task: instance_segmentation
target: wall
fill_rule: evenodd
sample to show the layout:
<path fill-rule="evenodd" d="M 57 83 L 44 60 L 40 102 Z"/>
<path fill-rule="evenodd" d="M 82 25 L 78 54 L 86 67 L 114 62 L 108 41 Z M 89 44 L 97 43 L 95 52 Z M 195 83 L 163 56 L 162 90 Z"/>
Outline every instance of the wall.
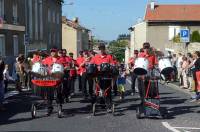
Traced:
<path fill-rule="evenodd" d="M 62 48 L 67 49 L 68 53 L 70 52 L 74 53 L 74 58 L 76 58 L 78 53 L 77 50 L 77 30 L 74 29 L 74 28 L 67 26 L 69 25 L 63 24 L 62 25 Z"/>

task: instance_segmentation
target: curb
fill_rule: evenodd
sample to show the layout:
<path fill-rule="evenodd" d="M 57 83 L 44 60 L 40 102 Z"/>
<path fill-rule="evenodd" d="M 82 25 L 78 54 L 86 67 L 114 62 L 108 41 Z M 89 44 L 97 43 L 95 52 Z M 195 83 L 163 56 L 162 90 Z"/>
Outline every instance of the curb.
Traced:
<path fill-rule="evenodd" d="M 194 94 L 184 89 L 182 89 L 178 86 L 172 83 L 167 83 L 169 84 L 165 84 L 165 86 L 169 87 L 184 93 L 189 95 L 192 96 Z"/>

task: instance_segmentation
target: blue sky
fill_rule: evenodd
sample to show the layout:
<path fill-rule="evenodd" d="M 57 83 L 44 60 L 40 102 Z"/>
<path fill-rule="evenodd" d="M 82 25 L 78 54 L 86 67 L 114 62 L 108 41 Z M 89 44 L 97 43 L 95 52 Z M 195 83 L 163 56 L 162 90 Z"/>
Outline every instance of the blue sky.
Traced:
<path fill-rule="evenodd" d="M 71 19 L 75 17 L 79 17 L 80 21 L 81 24 L 86 27 L 92 30 L 93 35 L 100 39 L 107 40 L 112 40 L 116 39 L 118 35 L 124 33 L 128 33 L 128 28 L 132 25 L 137 22 L 137 20 L 144 17 L 145 9 L 146 5 L 148 2 L 148 0 L 65 0 L 66 4 L 71 2 L 75 2 L 74 3 L 73 5 L 64 5 L 63 8 L 63 15 L 67 16 L 70 20 Z M 200 4 L 200 0 L 156 0 L 156 3 L 161 4 Z"/>

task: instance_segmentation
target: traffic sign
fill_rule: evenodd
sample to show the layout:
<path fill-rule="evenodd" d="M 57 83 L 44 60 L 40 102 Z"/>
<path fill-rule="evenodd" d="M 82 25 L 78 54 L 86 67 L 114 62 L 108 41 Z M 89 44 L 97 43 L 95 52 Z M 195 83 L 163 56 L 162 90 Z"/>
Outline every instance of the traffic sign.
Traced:
<path fill-rule="evenodd" d="M 180 32 L 180 41 L 184 43 L 190 42 L 190 33 L 189 29 L 181 29 Z"/>
<path fill-rule="evenodd" d="M 24 45 L 28 45 L 29 43 L 29 38 L 28 34 L 24 34 Z"/>

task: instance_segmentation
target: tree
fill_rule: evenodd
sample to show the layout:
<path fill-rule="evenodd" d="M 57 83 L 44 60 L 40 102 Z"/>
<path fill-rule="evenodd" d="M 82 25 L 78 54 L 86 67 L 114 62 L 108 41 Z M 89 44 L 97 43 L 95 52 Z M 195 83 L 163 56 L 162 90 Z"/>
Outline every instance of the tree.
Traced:
<path fill-rule="evenodd" d="M 199 31 L 193 31 L 191 37 L 191 42 L 200 42 L 200 36 Z"/>
<path fill-rule="evenodd" d="M 118 41 L 114 41 L 110 42 L 109 46 L 108 47 L 109 52 L 113 55 L 116 56 L 117 60 L 121 62 L 122 62 L 125 57 L 125 50 L 127 45 L 128 47 L 128 41 L 122 40 L 116 40 Z"/>

